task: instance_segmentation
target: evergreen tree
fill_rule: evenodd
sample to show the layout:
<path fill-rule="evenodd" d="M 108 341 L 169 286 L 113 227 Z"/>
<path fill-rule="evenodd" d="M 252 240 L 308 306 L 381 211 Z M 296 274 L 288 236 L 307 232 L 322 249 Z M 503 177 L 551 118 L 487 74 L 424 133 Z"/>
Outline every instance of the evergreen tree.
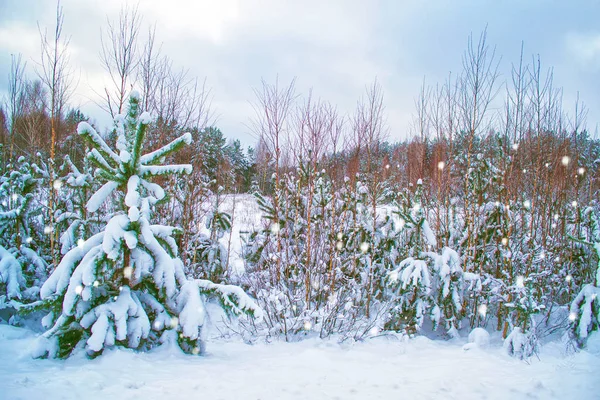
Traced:
<path fill-rule="evenodd" d="M 139 111 L 139 95 L 132 93 L 127 114 L 115 117 L 116 146 L 118 153 L 112 150 L 86 121 L 79 124 L 78 133 L 85 138 L 91 148 L 87 158 L 98 167 L 97 177 L 106 183 L 87 201 L 87 212 L 96 212 L 107 199 L 115 200 L 115 212 L 102 230 L 65 254 L 60 263 L 41 289 L 41 297 L 51 309 L 44 322 L 49 328 L 43 335 L 35 355 L 39 357 L 67 357 L 77 346 L 85 346 L 88 355 L 94 356 L 115 345 L 138 349 L 148 349 L 165 342 L 176 342 L 184 352 L 197 354 L 203 350 L 202 330 L 206 317 L 205 301 L 202 295 L 216 295 L 226 310 L 236 314 L 246 313 L 257 315 L 261 312 L 240 288 L 213 284 L 208 281 L 186 279 L 174 237 L 178 232 L 177 228 L 150 224 L 156 204 L 165 198 L 165 192 L 159 185 L 150 181 L 154 177 L 190 174 L 191 165 L 160 165 L 165 158 L 191 142 L 191 134 L 185 134 L 159 149 L 146 154 L 142 153 L 144 141 L 151 119 L 149 113 Z"/>
<path fill-rule="evenodd" d="M 600 221 L 600 217 L 596 211 L 591 207 L 587 207 L 582 214 L 586 222 L 588 234 L 586 238 L 572 238 L 575 240 L 592 247 L 595 253 L 590 263 L 591 265 L 595 265 L 595 276 L 593 276 L 593 283 L 585 284 L 571 304 L 569 317 L 573 334 L 579 346 L 584 346 L 590 333 L 600 328 Z"/>
<path fill-rule="evenodd" d="M 41 179 L 36 165 L 28 162 L 24 157 L 20 157 L 13 169 L 12 165 L 7 165 L 7 171 L 0 179 L 0 307 L 9 299 L 14 299 L 23 302 L 32 302 L 37 296 L 41 285 L 46 277 L 48 266 L 43 257 L 45 240 L 44 235 L 50 233 L 50 228 L 43 225 L 42 208 L 38 202 Z M 20 304 L 12 303 L 19 309 Z"/>
<path fill-rule="evenodd" d="M 405 230 L 406 242 L 402 244 L 408 251 L 407 257 L 401 260 L 389 274 L 389 283 L 395 294 L 392 301 L 394 305 L 391 311 L 389 320 L 387 324 L 390 328 L 397 330 L 401 329 L 409 333 L 415 333 L 422 325 L 425 317 L 432 304 L 432 274 L 425 252 L 436 245 L 436 239 L 428 224 L 422 204 L 422 181 L 418 180 L 414 196 L 407 193 L 401 197 L 401 203 L 396 211 Z"/>

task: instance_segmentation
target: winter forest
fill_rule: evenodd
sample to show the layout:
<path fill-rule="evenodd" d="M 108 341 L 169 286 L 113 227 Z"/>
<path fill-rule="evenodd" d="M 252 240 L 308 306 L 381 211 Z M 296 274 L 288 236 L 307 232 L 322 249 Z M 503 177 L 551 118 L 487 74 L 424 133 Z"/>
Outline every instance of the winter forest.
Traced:
<path fill-rule="evenodd" d="M 389 129 L 385 90 L 375 76 L 348 114 L 318 95 L 298 90 L 295 80 L 263 79 L 248 101 L 255 113 L 246 123 L 255 144 L 248 147 L 219 129 L 218 111 L 211 105 L 212 92 L 203 77 L 195 77 L 161 51 L 160 26 L 147 32 L 140 27 L 144 17 L 136 7 L 123 7 L 118 18 L 105 22 L 98 59 L 112 83 L 97 90 L 102 100 L 98 105 L 114 123 L 104 128 L 70 101 L 79 84 L 70 62 L 69 37 L 77 33 L 64 31 L 64 8 L 56 6 L 55 26 L 39 27 L 40 58 L 30 61 L 14 53 L 7 80 L 8 92 L 0 106 L 0 352 L 9 398 L 34 398 L 45 389 L 57 397 L 70 395 L 59 382 L 86 388 L 100 398 L 172 398 L 177 391 L 156 392 L 151 374 L 183 375 L 186 396 L 204 393 L 202 383 L 190 390 L 193 374 L 205 374 L 214 380 L 263 353 L 283 358 L 299 354 L 297 364 L 258 364 L 283 378 L 317 362 L 368 383 L 379 378 L 340 364 L 360 364 L 362 369 L 386 369 L 391 380 L 408 374 L 401 386 L 351 392 L 337 398 L 373 398 L 369 393 L 426 398 L 527 398 L 597 398 L 599 388 L 595 374 L 600 362 L 600 136 L 588 126 L 584 99 L 564 105 L 562 88 L 555 84 L 552 66 L 521 48 L 519 60 L 503 60 L 483 30 L 465 38 L 460 70 L 437 83 L 424 80 L 414 102 L 410 134 L 399 140 Z M 307 377 L 307 392 L 281 394 L 275 386 L 267 392 L 246 386 L 261 375 L 240 376 L 235 397 L 210 383 L 211 393 L 238 398 L 328 398 L 339 389 L 325 384 L 321 393 Z M 432 367 L 445 359 L 489 372 L 477 392 L 466 371 L 448 379 L 447 392 L 423 392 L 427 374 L 447 374 Z M 94 386 L 94 374 L 107 374 L 119 364 L 144 371 L 118 392 L 107 382 Z M 388 353 L 403 361 L 398 365 L 370 366 Z M 570 387 L 551 386 L 568 364 Z M 495 369 L 511 377 L 490 393 Z M 511 66 L 509 75 L 499 73 L 500 63 Z"/>

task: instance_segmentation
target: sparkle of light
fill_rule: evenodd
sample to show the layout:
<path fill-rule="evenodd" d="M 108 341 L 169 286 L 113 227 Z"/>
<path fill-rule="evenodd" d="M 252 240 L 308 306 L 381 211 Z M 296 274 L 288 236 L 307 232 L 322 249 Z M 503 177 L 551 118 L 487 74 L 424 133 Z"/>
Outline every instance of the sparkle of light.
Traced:
<path fill-rule="evenodd" d="M 369 244 L 367 242 L 363 242 L 362 244 L 361 242 L 360 248 L 361 252 L 366 253 L 369 249 Z"/>
<path fill-rule="evenodd" d="M 444 169 L 445 167 L 445 163 L 444 161 L 440 161 L 437 166 L 440 171 Z"/>
<path fill-rule="evenodd" d="M 573 322 L 577 319 L 577 314 L 575 313 L 570 313 L 568 318 L 569 318 L 570 321 Z"/>
<path fill-rule="evenodd" d="M 75 291 L 77 295 L 80 295 L 81 294 L 83 290 L 83 286 L 82 285 L 78 285 L 77 287 L 76 285 Z"/>
<path fill-rule="evenodd" d="M 487 305 L 485 304 L 481 304 L 478 308 L 478 312 L 481 316 L 485 317 L 487 313 Z"/>
<path fill-rule="evenodd" d="M 516 280 L 516 283 L 517 287 L 522 288 L 524 287 L 524 277 L 522 276 L 518 276 Z"/>
<path fill-rule="evenodd" d="M 59 190 L 62 186 L 62 181 L 60 180 L 56 180 L 53 182 L 53 186 L 55 190 Z"/>
<path fill-rule="evenodd" d="M 79 240 L 78 238 L 77 245 L 79 248 L 83 248 L 85 243 L 85 240 L 80 238 Z"/>
<path fill-rule="evenodd" d="M 280 231 L 280 227 L 279 223 L 273 223 L 270 229 L 273 234 L 278 234 Z"/>
<path fill-rule="evenodd" d="M 563 156 L 561 160 L 562 165 L 567 167 L 570 162 L 570 157 L 568 156 Z"/>

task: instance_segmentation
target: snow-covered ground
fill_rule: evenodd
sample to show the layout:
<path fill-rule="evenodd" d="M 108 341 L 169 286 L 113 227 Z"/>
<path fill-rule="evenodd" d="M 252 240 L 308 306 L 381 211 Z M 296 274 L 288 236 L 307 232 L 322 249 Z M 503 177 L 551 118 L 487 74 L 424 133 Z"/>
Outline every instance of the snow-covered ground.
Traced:
<path fill-rule="evenodd" d="M 38 335 L 31 330 L 0 324 L 0 399 L 216 399 L 462 399 L 600 399 L 600 335 L 596 334 L 590 341 L 589 350 L 565 356 L 563 344 L 556 342 L 543 345 L 539 358 L 524 362 L 506 355 L 497 336 L 485 350 L 470 345 L 463 349 L 467 337 L 453 341 L 431 340 L 424 337 L 403 341 L 394 336 L 370 338 L 363 342 L 338 344 L 335 338 L 327 340 L 311 338 L 295 343 L 278 342 L 266 344 L 258 339 L 255 345 L 215 338 L 217 328 L 208 343 L 207 354 L 200 356 L 185 355 L 173 348 L 160 348 L 147 354 L 120 349 L 109 350 L 96 359 L 89 361 L 81 351 L 67 360 L 35 360 L 28 355 Z M 233 214 L 233 232 L 220 240 L 230 251 L 230 263 L 233 269 L 240 272 L 244 269 L 240 254 L 242 233 L 261 226 L 260 211 L 251 195 L 225 198 L 222 209 Z M 211 312 L 212 320 L 219 326 L 217 313 Z"/>
<path fill-rule="evenodd" d="M 240 342 L 213 341 L 208 344 L 208 354 L 201 356 L 184 355 L 171 348 L 142 354 L 126 350 L 112 350 L 91 361 L 80 353 L 67 360 L 34 360 L 29 357 L 28 350 L 35 340 L 35 334 L 26 329 L 0 324 L 0 399 L 262 399 L 551 399 L 600 399 L 600 353 L 584 351 L 565 356 L 559 343 L 552 343 L 543 347 L 540 357 L 526 363 L 505 355 L 498 341 L 493 340 L 489 348 L 482 350 L 476 348 L 466 351 L 462 349 L 463 342 L 433 341 L 420 336 L 405 343 L 393 337 L 378 337 L 361 343 L 345 344 L 314 339 L 297 342 L 248 345 Z"/>

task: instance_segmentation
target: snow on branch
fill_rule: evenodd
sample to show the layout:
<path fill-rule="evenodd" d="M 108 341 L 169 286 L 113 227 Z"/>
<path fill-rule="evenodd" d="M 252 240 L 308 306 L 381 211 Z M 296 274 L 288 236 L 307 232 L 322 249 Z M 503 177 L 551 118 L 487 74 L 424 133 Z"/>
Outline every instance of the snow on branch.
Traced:
<path fill-rule="evenodd" d="M 21 265 L 15 257 L 7 250 L 4 247 L 0 246 L 0 282 L 5 283 L 6 285 L 7 297 L 21 299 L 21 287 L 25 285 L 25 281 L 22 273 L 22 269 Z"/>
<path fill-rule="evenodd" d="M 149 176 L 172 175 L 191 174 L 192 170 L 192 166 L 189 164 L 183 164 L 179 165 L 147 166 L 140 166 L 140 172 L 142 177 L 145 178 Z"/>
<path fill-rule="evenodd" d="M 108 146 L 104 140 L 89 123 L 85 122 L 80 122 L 77 130 L 78 134 L 82 136 L 87 140 L 91 142 L 98 151 L 105 159 L 110 158 L 117 166 L 120 162 L 120 159 L 116 153 Z"/>
<path fill-rule="evenodd" d="M 172 153 L 177 151 L 185 145 L 189 145 L 192 141 L 192 137 L 190 133 L 186 133 L 181 136 L 168 144 L 159 149 L 147 154 L 143 155 L 140 159 L 141 163 L 145 165 L 151 165 L 159 162 L 165 157 Z"/>
<path fill-rule="evenodd" d="M 216 296 L 225 310 L 237 316 L 244 314 L 250 315 L 260 321 L 263 317 L 263 311 L 252 298 L 245 293 L 244 290 L 237 286 L 233 285 L 216 284 L 207 280 L 197 279 L 195 280 L 201 292 L 207 295 L 212 295 Z"/>

